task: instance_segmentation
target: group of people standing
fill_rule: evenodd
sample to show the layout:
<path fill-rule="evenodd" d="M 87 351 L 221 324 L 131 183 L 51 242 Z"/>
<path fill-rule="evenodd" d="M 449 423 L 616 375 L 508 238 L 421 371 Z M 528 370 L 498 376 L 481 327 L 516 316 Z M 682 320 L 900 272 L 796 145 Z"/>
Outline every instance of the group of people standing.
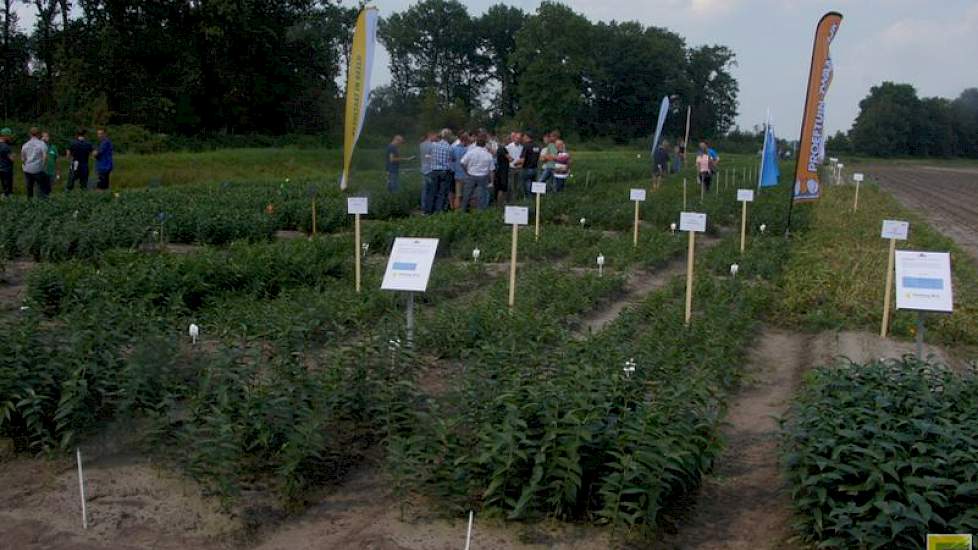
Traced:
<path fill-rule="evenodd" d="M 24 177 L 26 194 L 29 199 L 34 197 L 36 191 L 41 198 L 49 196 L 55 183 L 60 180 L 59 165 L 60 151 L 56 144 L 52 142 L 50 134 L 35 127 L 30 129 L 28 140 L 21 146 L 20 157 Z M 97 132 L 98 140 L 97 148 L 86 139 L 87 130 L 81 129 L 77 130 L 75 138 L 66 151 L 69 167 L 66 190 L 72 191 L 77 183 L 82 190 L 89 189 L 89 171 L 90 158 L 94 155 L 98 180 L 95 187 L 99 190 L 109 190 L 111 173 L 114 169 L 113 146 L 105 130 L 100 128 Z M 14 164 L 15 156 L 12 148 L 13 132 L 8 128 L 2 128 L 0 132 L 0 189 L 4 198 L 14 194 Z"/>
<path fill-rule="evenodd" d="M 531 195 L 532 182 L 546 182 L 548 189 L 557 192 L 562 191 L 570 174 L 571 158 L 558 130 L 545 134 L 542 145 L 535 142 L 530 132 L 512 132 L 505 143 L 500 143 L 495 134 L 482 130 L 470 132 L 445 129 L 440 132 L 429 131 L 423 137 L 419 147 L 420 169 L 423 180 L 421 203 L 423 213 L 427 215 L 452 210 L 486 209 L 494 202 L 501 205 Z M 396 192 L 399 188 L 400 163 L 416 157 L 400 157 L 400 148 L 405 139 L 399 135 L 393 138 L 386 151 L 386 164 L 389 191 Z"/>
<path fill-rule="evenodd" d="M 685 143 L 681 142 L 675 146 L 674 154 L 670 155 L 670 148 L 668 142 L 662 141 L 653 153 L 653 181 L 652 185 L 653 189 L 658 189 L 663 177 L 670 173 L 678 173 L 685 163 L 686 155 Z M 698 181 L 708 192 L 720 158 L 716 150 L 705 141 L 701 141 L 695 158 Z"/>

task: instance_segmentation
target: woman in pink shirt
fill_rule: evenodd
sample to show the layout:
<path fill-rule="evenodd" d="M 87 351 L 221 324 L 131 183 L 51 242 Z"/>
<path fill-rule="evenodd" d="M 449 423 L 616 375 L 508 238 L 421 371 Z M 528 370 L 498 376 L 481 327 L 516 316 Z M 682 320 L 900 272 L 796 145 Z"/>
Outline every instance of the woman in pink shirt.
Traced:
<path fill-rule="evenodd" d="M 706 192 L 708 192 L 710 188 L 712 176 L 712 160 L 708 152 L 702 143 L 696 158 L 696 164 L 701 184 Z"/>

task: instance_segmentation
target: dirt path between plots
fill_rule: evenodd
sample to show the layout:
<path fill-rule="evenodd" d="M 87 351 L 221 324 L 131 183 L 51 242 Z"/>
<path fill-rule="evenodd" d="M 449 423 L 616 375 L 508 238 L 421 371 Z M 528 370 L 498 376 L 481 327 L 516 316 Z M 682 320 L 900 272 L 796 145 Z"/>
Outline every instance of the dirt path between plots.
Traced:
<path fill-rule="evenodd" d="M 662 268 L 654 270 L 640 270 L 629 273 L 624 286 L 624 293 L 616 299 L 606 303 L 599 309 L 582 319 L 580 329 L 574 332 L 574 337 L 579 340 L 598 332 L 616 319 L 627 308 L 642 302 L 647 295 L 666 286 L 674 277 L 686 274 L 687 258 L 684 252 L 681 258 L 673 259 Z M 697 239 L 697 249 L 701 251 L 708 249 L 720 242 L 721 238 L 704 235 Z"/>
<path fill-rule="evenodd" d="M 27 289 L 26 279 L 29 273 L 37 264 L 30 260 L 14 260 L 6 262 L 4 271 L 0 272 L 0 313 L 11 310 L 15 310 L 21 306 L 26 295 Z"/>
<path fill-rule="evenodd" d="M 826 332 L 816 335 L 803 334 L 767 327 L 760 334 L 751 352 L 744 386 L 731 401 L 723 431 L 726 447 L 717 462 L 716 470 L 706 477 L 686 517 L 677 521 L 677 532 L 663 537 L 656 548 L 692 550 L 776 550 L 793 547 L 792 512 L 788 489 L 782 479 L 778 456 L 778 418 L 785 414 L 806 370 L 818 365 L 830 364 L 841 357 L 861 362 L 882 358 L 898 358 L 912 350 L 913 343 L 881 339 L 876 335 L 865 332 Z M 926 351 L 939 360 L 946 360 L 948 354 L 942 349 L 929 347 Z"/>
<path fill-rule="evenodd" d="M 270 533 L 260 535 L 255 550 L 369 549 L 374 550 L 457 550 L 465 546 L 466 520 L 461 518 L 453 521 L 440 518 L 428 511 L 433 507 L 420 504 L 408 507 L 402 520 L 398 499 L 390 494 L 390 487 L 374 468 L 366 468 L 352 476 L 345 484 L 294 521 Z M 503 525 L 476 517 L 470 547 L 482 550 L 591 550 L 611 547 L 606 531 L 582 526 L 553 523 L 528 525 L 522 524 Z"/>
<path fill-rule="evenodd" d="M 918 212 L 927 219 L 929 223 L 949 237 L 978 260 L 978 168 L 893 165 L 871 165 L 864 167 L 866 173 L 880 182 L 881 188 L 891 193 L 906 207 Z"/>
<path fill-rule="evenodd" d="M 777 443 L 778 424 L 776 418 L 784 413 L 807 365 L 810 341 L 808 337 L 781 330 L 764 329 L 751 353 L 746 385 L 731 403 L 726 420 L 729 424 L 723 430 L 727 445 L 712 475 L 705 479 L 689 518 L 680 525 L 677 535 L 663 539 L 662 548 L 698 549 L 759 550 L 791 547 L 783 544 L 791 535 L 791 512 L 790 501 L 780 476 Z"/>

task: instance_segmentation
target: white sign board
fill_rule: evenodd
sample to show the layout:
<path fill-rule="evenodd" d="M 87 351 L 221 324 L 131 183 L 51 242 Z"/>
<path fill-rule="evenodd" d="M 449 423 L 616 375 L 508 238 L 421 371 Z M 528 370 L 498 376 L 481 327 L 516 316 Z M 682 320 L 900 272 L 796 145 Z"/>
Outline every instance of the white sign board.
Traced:
<path fill-rule="evenodd" d="M 909 222 L 896 220 L 884 220 L 882 227 L 881 237 L 885 239 L 907 240 L 909 227 Z"/>
<path fill-rule="evenodd" d="M 941 252 L 898 251 L 896 253 L 896 306 L 898 310 L 911 310 L 945 312 L 953 312 L 953 296 L 949 253 Z"/>
<path fill-rule="evenodd" d="M 646 189 L 630 189 L 630 201 L 646 201 Z"/>
<path fill-rule="evenodd" d="M 681 212 L 680 223 L 680 230 L 683 231 L 706 232 L 707 215 L 705 213 L 685 212 Z"/>
<path fill-rule="evenodd" d="M 537 194 L 546 194 L 547 190 L 547 186 L 546 182 L 532 182 L 531 189 L 532 193 Z"/>
<path fill-rule="evenodd" d="M 529 209 L 526 207 L 510 206 L 506 206 L 504 216 L 505 223 L 511 225 L 527 225 L 529 217 Z"/>
<path fill-rule="evenodd" d="M 741 202 L 754 202 L 754 190 L 750 189 L 738 189 L 737 194 L 737 200 Z"/>
<path fill-rule="evenodd" d="M 386 290 L 425 292 L 428 283 L 439 240 L 430 238 L 396 238 L 390 256 L 381 288 Z"/>
<path fill-rule="evenodd" d="M 853 180 L 857 182 L 861 182 L 864 181 L 864 175 L 861 173 L 854 173 L 853 176 Z"/>
<path fill-rule="evenodd" d="M 838 161 L 838 159 L 834 157 L 830 157 L 829 160 L 832 164 L 836 164 Z"/>
<path fill-rule="evenodd" d="M 844 168 L 844 164 L 843 163 L 839 163 L 838 166 L 839 170 L 840 169 Z"/>
<path fill-rule="evenodd" d="M 367 197 L 350 197 L 347 199 L 348 209 L 348 214 L 359 214 L 366 215 L 368 212 L 368 201 Z"/>

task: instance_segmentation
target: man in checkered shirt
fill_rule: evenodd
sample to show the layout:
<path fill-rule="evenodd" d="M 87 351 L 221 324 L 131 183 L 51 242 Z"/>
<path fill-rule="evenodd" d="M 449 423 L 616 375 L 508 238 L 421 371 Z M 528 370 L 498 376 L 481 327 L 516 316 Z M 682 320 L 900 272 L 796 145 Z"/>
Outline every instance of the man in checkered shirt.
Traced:
<path fill-rule="evenodd" d="M 431 177 L 426 183 L 428 189 L 424 196 L 425 202 L 422 209 L 426 215 L 448 210 L 448 195 L 451 185 L 452 153 L 450 143 L 452 135 L 450 130 L 443 129 L 438 140 L 432 144 L 430 149 Z"/>

